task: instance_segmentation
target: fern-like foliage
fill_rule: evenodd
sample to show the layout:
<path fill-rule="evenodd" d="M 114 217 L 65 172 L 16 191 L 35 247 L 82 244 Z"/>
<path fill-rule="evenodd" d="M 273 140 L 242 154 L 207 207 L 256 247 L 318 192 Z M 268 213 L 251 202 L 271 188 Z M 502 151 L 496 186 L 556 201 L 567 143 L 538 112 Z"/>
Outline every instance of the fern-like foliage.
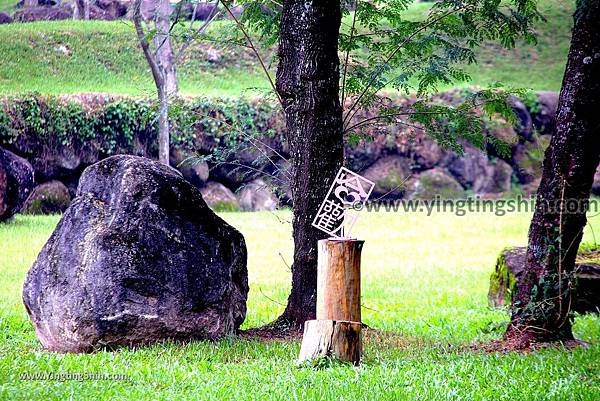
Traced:
<path fill-rule="evenodd" d="M 372 124 L 415 124 L 419 129 L 423 129 L 443 146 L 461 152 L 464 139 L 483 150 L 490 145 L 500 153 L 508 152 L 508 145 L 486 133 L 485 124 L 494 119 L 514 124 L 515 120 L 510 104 L 512 96 L 526 96 L 526 90 L 506 88 L 496 82 L 486 89 L 471 92 L 453 104 L 435 102 L 433 98 L 441 85 L 460 84 L 471 80 L 464 67 L 476 63 L 476 49 L 485 43 L 494 42 L 510 49 L 520 41 L 535 43 L 534 24 L 543 18 L 537 10 L 535 0 L 439 0 L 418 15 L 411 6 L 414 0 L 343 0 L 341 5 L 344 17 L 339 37 L 339 45 L 341 67 L 340 100 L 345 105 L 343 129 L 351 143 L 357 142 Z M 256 33 L 261 44 L 268 47 L 275 44 L 279 34 L 278 23 L 282 7 L 278 0 L 240 0 L 245 9 L 241 21 Z M 394 92 L 414 95 L 415 101 L 408 105 L 398 106 L 384 96 Z M 362 118 L 364 110 L 376 111 L 376 117 Z"/>

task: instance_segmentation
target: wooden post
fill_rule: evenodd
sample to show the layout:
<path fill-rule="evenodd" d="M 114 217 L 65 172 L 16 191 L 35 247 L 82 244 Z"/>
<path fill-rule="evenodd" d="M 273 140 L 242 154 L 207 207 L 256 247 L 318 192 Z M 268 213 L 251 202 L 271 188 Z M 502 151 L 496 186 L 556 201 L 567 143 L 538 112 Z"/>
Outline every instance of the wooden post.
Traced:
<path fill-rule="evenodd" d="M 316 320 L 340 320 L 361 322 L 360 293 L 360 262 L 361 252 L 364 241 L 349 239 L 340 240 L 332 239 L 327 239 L 318 241 L 317 305 Z"/>
<path fill-rule="evenodd" d="M 364 241 L 353 239 L 337 239 L 332 238 L 318 241 L 317 302 L 317 320 L 305 321 L 304 334 L 298 363 L 317 358 L 330 356 L 359 365 L 362 350 L 361 339 L 360 264 L 361 251 Z"/>

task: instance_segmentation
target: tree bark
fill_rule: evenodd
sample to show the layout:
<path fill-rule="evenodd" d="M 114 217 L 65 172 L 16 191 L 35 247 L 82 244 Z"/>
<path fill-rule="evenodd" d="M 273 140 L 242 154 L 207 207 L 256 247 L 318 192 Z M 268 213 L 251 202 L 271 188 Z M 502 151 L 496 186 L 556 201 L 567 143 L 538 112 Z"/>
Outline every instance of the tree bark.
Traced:
<path fill-rule="evenodd" d="M 163 85 L 158 92 L 159 107 L 158 120 L 158 131 L 159 153 L 159 161 L 164 164 L 169 165 L 170 145 L 170 129 L 168 117 L 169 103 L 169 99 L 166 87 Z"/>
<path fill-rule="evenodd" d="M 90 20 L 90 10 L 91 6 L 90 1 L 92 0 L 82 0 L 83 2 L 83 18 L 86 20 Z"/>
<path fill-rule="evenodd" d="M 157 0 L 154 19 L 157 32 L 154 39 L 156 50 L 156 61 L 163 78 L 160 83 L 162 88 L 157 85 L 159 101 L 159 130 L 158 134 L 159 148 L 159 161 L 169 166 L 170 130 L 168 118 L 169 100 L 173 97 L 177 95 L 178 87 L 176 75 L 176 71 L 171 43 L 171 23 L 170 19 L 172 10 L 171 5 L 169 0 Z"/>
<path fill-rule="evenodd" d="M 150 67 L 157 90 L 159 107 L 158 120 L 158 133 L 159 161 L 169 166 L 170 130 L 168 118 L 169 102 L 171 97 L 177 95 L 178 88 L 175 65 L 170 39 L 170 20 L 171 8 L 169 0 L 157 0 L 153 21 L 157 33 L 154 37 L 155 51 L 151 49 L 142 25 L 143 16 L 142 11 L 142 0 L 135 0 L 134 5 L 133 19 L 137 37 L 146 59 Z"/>
<path fill-rule="evenodd" d="M 600 160 L 600 23 L 600 0 L 579 0 L 574 17 L 574 25 L 569 55 L 558 104 L 557 129 L 546 152 L 541 182 L 538 190 L 536 208 L 530 227 L 525 269 L 522 280 L 517 284 L 517 293 L 513 300 L 511 321 L 505 334 L 505 340 L 524 346 L 537 342 L 566 341 L 573 339 L 570 316 L 571 292 L 575 259 L 586 222 L 585 210 L 577 204 L 588 202 L 594 174 Z"/>
<path fill-rule="evenodd" d="M 73 3 L 73 19 L 78 20 L 90 20 L 90 0 L 75 0 Z"/>
<path fill-rule="evenodd" d="M 298 360 L 298 364 L 322 358 L 331 357 L 357 365 L 359 365 L 362 352 L 362 345 L 361 336 L 362 326 L 360 322 L 327 320 L 308 320 L 305 325 L 302 344 Z"/>
<path fill-rule="evenodd" d="M 315 319 L 317 276 L 317 241 L 326 237 L 324 233 L 312 227 L 311 223 L 336 173 L 343 161 L 342 111 L 339 99 L 339 78 L 338 38 L 341 21 L 340 0 L 284 0 L 280 25 L 279 59 L 276 87 L 282 101 L 286 117 L 287 137 L 292 159 L 292 178 L 291 183 L 294 208 L 293 231 L 295 249 L 292 270 L 292 288 L 285 311 L 276 323 L 288 326 L 298 330 L 306 320 Z"/>
<path fill-rule="evenodd" d="M 176 75 L 176 70 L 171 42 L 171 18 L 172 8 L 169 0 L 157 0 L 155 12 L 155 25 L 157 32 L 154 38 L 156 49 L 157 62 L 162 71 L 165 78 L 165 83 L 168 97 L 176 96 L 178 91 L 178 85 Z"/>

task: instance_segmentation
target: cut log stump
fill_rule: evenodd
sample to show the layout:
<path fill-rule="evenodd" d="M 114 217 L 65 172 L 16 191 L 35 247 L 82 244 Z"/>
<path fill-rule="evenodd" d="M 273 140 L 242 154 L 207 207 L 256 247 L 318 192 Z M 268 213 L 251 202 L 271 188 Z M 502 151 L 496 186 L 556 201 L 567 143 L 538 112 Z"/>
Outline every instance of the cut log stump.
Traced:
<path fill-rule="evenodd" d="M 358 322 L 327 320 L 310 320 L 305 322 L 303 340 L 298 361 L 298 364 L 311 360 L 315 360 L 327 357 L 331 357 L 357 365 L 360 363 L 362 349 L 361 340 L 361 332 L 362 324 Z"/>
<path fill-rule="evenodd" d="M 336 320 L 361 322 L 361 303 L 360 268 L 361 252 L 364 241 L 353 239 L 326 239 L 318 241 L 317 300 L 316 320 Z"/>
<path fill-rule="evenodd" d="M 362 348 L 361 340 L 360 263 L 361 252 L 364 241 L 353 239 L 325 239 L 318 242 L 317 303 L 316 320 L 305 321 L 304 335 L 299 358 L 299 364 L 306 361 L 326 357 L 331 357 L 358 365 L 360 361 Z"/>

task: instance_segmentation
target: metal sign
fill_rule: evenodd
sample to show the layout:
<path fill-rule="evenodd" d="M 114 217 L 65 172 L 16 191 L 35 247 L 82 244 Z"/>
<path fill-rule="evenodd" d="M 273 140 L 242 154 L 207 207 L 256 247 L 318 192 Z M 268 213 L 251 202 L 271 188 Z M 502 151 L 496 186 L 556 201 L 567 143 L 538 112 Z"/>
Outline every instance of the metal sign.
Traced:
<path fill-rule="evenodd" d="M 346 168 L 342 167 L 338 172 L 335 179 L 330 188 L 326 197 L 322 203 L 317 214 L 312 222 L 312 226 L 336 238 L 348 238 L 361 210 L 368 199 L 375 185 L 373 182 L 357 174 Z"/>

